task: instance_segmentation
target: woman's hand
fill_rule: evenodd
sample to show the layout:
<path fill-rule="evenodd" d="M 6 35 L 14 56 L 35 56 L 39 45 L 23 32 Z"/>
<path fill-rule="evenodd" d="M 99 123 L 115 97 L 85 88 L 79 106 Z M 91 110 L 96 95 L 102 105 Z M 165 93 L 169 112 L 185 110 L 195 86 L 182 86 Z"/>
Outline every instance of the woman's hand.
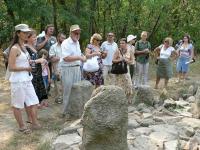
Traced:
<path fill-rule="evenodd" d="M 31 67 L 28 67 L 24 68 L 24 72 L 25 71 L 31 72 L 32 70 L 32 68 Z"/>
<path fill-rule="evenodd" d="M 101 53 L 97 51 L 95 52 L 93 52 L 93 56 L 99 56 L 100 58 L 101 54 Z"/>

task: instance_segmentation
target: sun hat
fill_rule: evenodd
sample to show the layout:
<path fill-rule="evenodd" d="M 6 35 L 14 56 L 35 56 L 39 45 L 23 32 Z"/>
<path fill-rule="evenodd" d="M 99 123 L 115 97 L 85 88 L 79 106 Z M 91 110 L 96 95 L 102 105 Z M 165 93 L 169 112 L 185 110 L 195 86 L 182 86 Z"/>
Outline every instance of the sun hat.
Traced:
<path fill-rule="evenodd" d="M 70 32 L 78 30 L 81 30 L 79 26 L 80 25 L 74 24 L 76 25 L 72 25 L 70 28 Z"/>
<path fill-rule="evenodd" d="M 26 24 L 19 24 L 15 26 L 15 31 L 29 32 L 32 31 L 28 28 L 30 27 Z"/>
<path fill-rule="evenodd" d="M 128 35 L 127 38 L 127 42 L 131 42 L 130 41 L 137 38 L 137 36 L 135 35 Z"/>

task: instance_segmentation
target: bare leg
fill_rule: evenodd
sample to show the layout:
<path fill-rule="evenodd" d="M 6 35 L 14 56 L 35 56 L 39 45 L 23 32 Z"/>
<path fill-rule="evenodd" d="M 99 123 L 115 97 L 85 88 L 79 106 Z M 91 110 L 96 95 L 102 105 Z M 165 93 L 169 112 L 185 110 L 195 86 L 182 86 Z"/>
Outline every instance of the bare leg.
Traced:
<path fill-rule="evenodd" d="M 35 105 L 31 106 L 29 106 L 31 118 L 32 120 L 32 125 L 36 127 L 40 127 L 40 124 L 38 123 L 37 116 L 37 106 Z"/>
<path fill-rule="evenodd" d="M 158 85 L 160 81 L 160 77 L 157 77 L 156 80 L 156 84 L 154 88 L 157 89 L 158 89 Z"/>
<path fill-rule="evenodd" d="M 26 105 L 25 109 L 27 114 L 28 122 L 31 123 L 32 123 L 31 112 L 30 107 L 27 107 Z"/>
<path fill-rule="evenodd" d="M 169 79 L 167 78 L 166 77 L 164 87 L 166 88 L 168 84 Z"/>
<path fill-rule="evenodd" d="M 20 129 L 24 128 L 25 126 L 23 122 L 21 111 L 19 108 L 17 108 L 13 107 L 13 112 L 16 120 L 18 124 Z"/>

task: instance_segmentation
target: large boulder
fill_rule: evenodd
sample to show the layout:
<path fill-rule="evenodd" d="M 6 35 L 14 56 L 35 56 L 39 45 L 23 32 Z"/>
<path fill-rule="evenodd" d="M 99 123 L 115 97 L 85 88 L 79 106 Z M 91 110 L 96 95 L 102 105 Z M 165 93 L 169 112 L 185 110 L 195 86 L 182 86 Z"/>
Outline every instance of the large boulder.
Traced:
<path fill-rule="evenodd" d="M 138 105 L 139 103 L 143 103 L 149 106 L 153 106 L 155 102 L 154 101 L 153 89 L 147 86 L 141 86 L 140 88 L 139 86 L 135 94 L 134 99 L 133 105 Z"/>
<path fill-rule="evenodd" d="M 198 119 L 200 118 L 200 86 L 199 86 L 196 93 L 195 98 L 195 104 L 191 107 L 193 107 L 192 110 L 193 116 Z"/>
<path fill-rule="evenodd" d="M 124 92 L 120 87 L 112 86 L 102 86 L 95 90 L 93 94 L 92 93 L 92 97 L 85 105 L 84 112 L 82 118 L 83 132 L 81 150 L 128 150 L 127 139 L 128 114 L 128 106 L 126 97 Z"/>
<path fill-rule="evenodd" d="M 93 85 L 88 81 L 84 80 L 82 81 L 81 81 L 77 83 L 75 83 L 72 87 L 71 93 L 69 98 L 70 100 L 68 107 L 68 112 L 70 115 L 71 116 L 75 118 L 80 118 L 83 112 L 85 103 L 89 100 L 91 96 L 94 89 Z"/>

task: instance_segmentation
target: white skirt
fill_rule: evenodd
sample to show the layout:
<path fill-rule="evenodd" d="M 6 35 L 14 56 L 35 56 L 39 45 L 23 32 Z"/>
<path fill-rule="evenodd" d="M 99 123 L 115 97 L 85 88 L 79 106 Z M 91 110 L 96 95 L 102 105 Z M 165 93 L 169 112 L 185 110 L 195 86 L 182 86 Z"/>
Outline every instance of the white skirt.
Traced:
<path fill-rule="evenodd" d="M 38 104 L 39 102 L 38 98 L 36 94 L 33 86 L 31 81 L 27 81 L 23 82 L 11 82 L 11 105 L 16 108 L 24 108 L 24 103 L 26 106 L 30 106 Z"/>

